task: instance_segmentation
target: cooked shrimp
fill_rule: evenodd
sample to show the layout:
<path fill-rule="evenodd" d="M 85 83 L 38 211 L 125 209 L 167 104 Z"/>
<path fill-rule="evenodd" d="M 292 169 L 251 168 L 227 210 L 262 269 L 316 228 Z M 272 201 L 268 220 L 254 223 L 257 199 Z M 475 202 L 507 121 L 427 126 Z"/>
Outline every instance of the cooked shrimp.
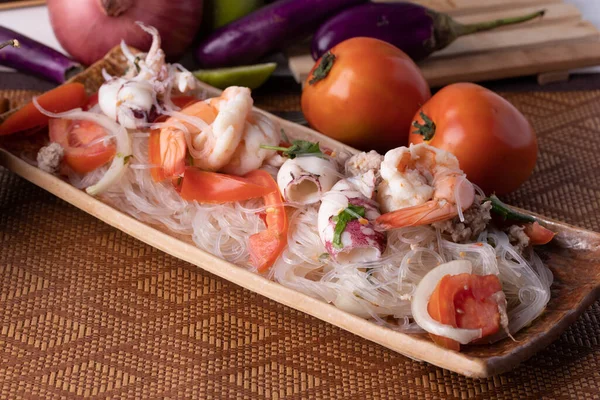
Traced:
<path fill-rule="evenodd" d="M 253 101 L 248 88 L 230 87 L 223 92 L 221 97 L 195 103 L 169 118 L 160 132 L 160 146 L 161 162 L 165 175 L 170 176 L 182 173 L 185 166 L 185 160 L 188 150 L 192 157 L 194 165 L 205 170 L 216 171 L 220 170 L 230 162 L 243 137 L 246 125 L 246 120 L 252 109 Z"/>
<path fill-rule="evenodd" d="M 265 160 L 276 154 L 276 151 L 263 149 L 260 145 L 278 146 L 281 140 L 280 128 L 276 123 L 266 116 L 259 113 L 255 112 L 250 114 L 246 122 L 243 137 L 231 159 L 222 171 L 229 174 L 238 175 L 244 175 L 261 167 Z"/>
<path fill-rule="evenodd" d="M 192 144 L 195 151 L 191 153 L 194 160 L 194 165 L 205 170 L 217 171 L 223 168 L 231 161 L 232 157 L 243 138 L 247 119 L 252 110 L 253 100 L 250 93 L 250 89 L 242 87 L 228 87 L 220 97 L 208 100 L 209 105 L 215 108 L 219 112 L 212 124 L 195 135 Z"/>
<path fill-rule="evenodd" d="M 455 217 L 471 206 L 475 197 L 475 192 L 474 188 L 460 168 L 457 158 L 450 153 L 425 144 L 419 144 L 395 149 L 388 152 L 381 166 L 381 174 L 383 181 L 379 188 L 379 201 L 386 214 L 381 215 L 377 220 L 377 224 L 385 229 L 422 225 L 450 219 Z"/>

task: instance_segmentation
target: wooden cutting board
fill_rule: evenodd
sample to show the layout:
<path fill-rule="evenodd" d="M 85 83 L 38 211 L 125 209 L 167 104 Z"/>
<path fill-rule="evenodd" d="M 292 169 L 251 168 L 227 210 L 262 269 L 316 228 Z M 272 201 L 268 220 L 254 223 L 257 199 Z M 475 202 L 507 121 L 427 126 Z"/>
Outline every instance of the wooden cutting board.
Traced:
<path fill-rule="evenodd" d="M 46 4 L 46 0 L 0 0 L 0 10 L 5 10 L 19 8 L 35 6 Z"/>
<path fill-rule="evenodd" d="M 419 64 L 426 79 L 433 88 L 460 81 L 469 81 L 474 82 L 529 75 L 537 75 L 541 84 L 554 80 L 567 78 L 569 70 L 597 65 L 600 65 L 600 31 L 584 19 L 577 7 L 559 0 L 414 0 L 413 2 L 453 16 L 458 22 L 467 24 L 528 14 L 542 9 L 546 10 L 544 17 L 521 24 L 509 26 L 460 38 L 446 48 L 434 54 Z M 303 83 L 314 65 L 314 61 L 310 55 L 308 42 L 288 49 L 289 67 L 297 81 Z M 396 2 L 399 0 L 372 0 L 376 2 Z"/>

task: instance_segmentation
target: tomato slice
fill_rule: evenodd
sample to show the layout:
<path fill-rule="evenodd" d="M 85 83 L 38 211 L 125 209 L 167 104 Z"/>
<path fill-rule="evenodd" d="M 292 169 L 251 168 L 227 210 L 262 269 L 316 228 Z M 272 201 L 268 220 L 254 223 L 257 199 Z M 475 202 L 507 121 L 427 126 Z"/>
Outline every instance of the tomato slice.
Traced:
<path fill-rule="evenodd" d="M 268 172 L 261 170 L 255 170 L 246 175 L 245 178 L 256 184 L 268 187 L 271 191 L 263 198 L 267 207 L 265 221 L 266 221 L 267 229 L 251 236 L 249 240 L 250 248 L 250 262 L 257 268 L 259 272 L 264 272 L 270 268 L 281 254 L 287 245 L 288 228 L 288 221 L 282 197 L 279 191 L 277 183 Z"/>
<path fill-rule="evenodd" d="M 186 200 L 190 201 L 194 200 L 201 203 L 220 204 L 248 200 L 254 198 L 263 197 L 272 191 L 272 188 L 256 183 L 244 178 L 220 173 L 204 171 L 194 167 L 186 167 L 181 187 L 181 197 Z"/>
<path fill-rule="evenodd" d="M 36 98 L 42 108 L 53 113 L 60 113 L 85 106 L 88 100 L 84 85 L 76 83 L 65 84 L 49 91 Z M 37 127 L 46 126 L 50 118 L 42 113 L 30 102 L 7 118 L 0 126 L 0 136 L 7 135 Z"/>
<path fill-rule="evenodd" d="M 531 245 L 543 245 L 548 243 L 555 237 L 556 233 L 542 226 L 538 222 L 534 222 L 525 225 L 524 230 L 525 234 L 529 237 Z"/>
<path fill-rule="evenodd" d="M 183 109 L 195 103 L 200 101 L 201 100 L 193 96 L 188 96 L 182 95 L 180 96 L 173 96 L 171 99 L 174 105 L 181 109 Z"/>
<path fill-rule="evenodd" d="M 162 182 L 167 178 L 161 165 L 160 148 L 160 130 L 152 130 L 150 134 L 149 141 L 149 160 L 150 164 L 159 166 L 153 168 L 150 170 L 152 178 L 156 182 Z"/>
<path fill-rule="evenodd" d="M 89 98 L 86 104 L 83 108 L 86 111 L 90 110 L 92 108 L 97 105 L 99 100 L 98 96 L 98 92 L 97 92 L 92 95 Z"/>
<path fill-rule="evenodd" d="M 456 275 L 445 275 L 439 282 L 428 303 L 428 311 L 431 317 L 439 322 L 456 328 L 475 329 L 482 329 L 482 338 L 495 333 L 500 329 L 500 315 L 497 302 L 490 297 L 503 289 L 497 275 L 489 275 L 483 276 L 465 273 Z M 430 336 L 435 343 L 446 348 L 456 351 L 460 351 L 460 343 L 452 339 L 430 334 Z"/>
<path fill-rule="evenodd" d="M 92 171 L 112 160 L 116 152 L 116 147 L 114 143 L 109 143 L 107 146 L 102 143 L 97 143 L 90 145 L 91 142 L 107 136 L 107 132 L 102 126 L 90 121 L 59 119 L 52 119 L 49 123 L 49 134 L 51 141 L 58 143 L 64 148 L 64 156 L 63 161 L 74 171 L 80 174 L 84 174 Z"/>

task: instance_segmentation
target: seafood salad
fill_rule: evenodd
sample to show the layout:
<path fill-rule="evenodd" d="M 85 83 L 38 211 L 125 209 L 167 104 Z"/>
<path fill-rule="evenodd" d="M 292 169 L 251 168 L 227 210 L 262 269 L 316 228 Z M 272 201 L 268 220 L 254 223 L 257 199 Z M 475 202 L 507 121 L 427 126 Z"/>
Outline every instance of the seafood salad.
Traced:
<path fill-rule="evenodd" d="M 438 345 L 457 350 L 470 343 L 494 342 L 513 335 L 540 315 L 550 298 L 551 274 L 531 247 L 537 243 L 532 231 L 543 229 L 532 218 L 516 213 L 493 196 L 488 197 L 465 176 L 455 155 L 424 143 L 396 148 L 383 154 L 323 148 L 319 143 L 294 138 L 293 132 L 286 132 L 266 114 L 254 109 L 250 89 L 230 86 L 219 97 L 205 98 L 192 75 L 180 65 L 166 63 L 156 29 L 141 25 L 154 39 L 148 53 L 133 55 L 124 43 L 122 48 L 130 66 L 124 76 L 103 75 L 105 80 L 94 99 L 82 107 L 59 113 L 51 112 L 35 99 L 32 103 L 48 119 L 49 142 L 37 153 L 36 165 L 139 220 L 163 226 L 176 233 L 190 236 L 198 248 L 360 317 L 405 332 L 427 332 Z M 521 218 L 492 221 L 498 211 Z"/>

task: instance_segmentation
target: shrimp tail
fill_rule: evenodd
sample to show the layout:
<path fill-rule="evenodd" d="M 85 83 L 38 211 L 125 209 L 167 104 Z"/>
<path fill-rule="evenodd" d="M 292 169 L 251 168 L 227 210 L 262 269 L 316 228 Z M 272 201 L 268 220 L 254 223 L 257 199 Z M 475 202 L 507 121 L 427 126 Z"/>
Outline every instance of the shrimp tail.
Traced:
<path fill-rule="evenodd" d="M 456 205 L 447 202 L 435 200 L 432 200 L 420 205 L 405 208 L 384 214 L 377 218 L 376 222 L 377 226 L 385 230 L 412 226 L 427 225 L 436 222 L 450 219 L 456 217 L 458 213 Z"/>

